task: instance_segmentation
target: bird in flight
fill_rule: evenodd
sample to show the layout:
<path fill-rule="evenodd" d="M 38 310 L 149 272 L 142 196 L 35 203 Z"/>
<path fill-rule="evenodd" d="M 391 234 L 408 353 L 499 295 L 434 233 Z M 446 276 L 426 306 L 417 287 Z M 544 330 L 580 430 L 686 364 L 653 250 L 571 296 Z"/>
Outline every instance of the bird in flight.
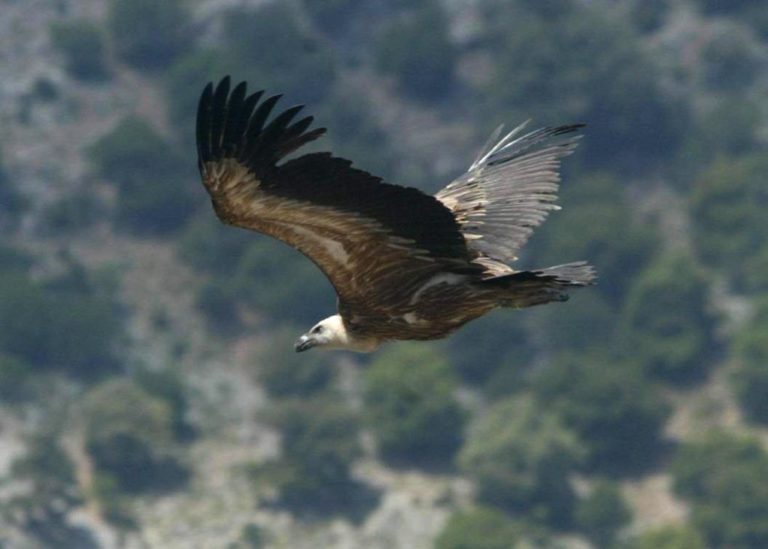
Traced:
<path fill-rule="evenodd" d="M 596 271 L 583 261 L 535 270 L 517 271 L 510 266 L 535 227 L 555 208 L 560 160 L 576 148 L 578 124 L 524 132 L 525 123 L 502 137 L 500 127 L 465 173 L 433 196 L 414 188 L 390 184 L 325 151 L 285 157 L 324 134 L 325 128 L 311 129 L 313 117 L 295 118 L 303 107 L 298 105 L 272 116 L 280 96 L 264 97 L 263 90 L 248 95 L 245 81 L 232 88 L 229 76 L 216 85 L 207 84 L 199 101 L 196 130 L 199 170 L 217 216 L 222 222 L 267 234 L 294 247 L 312 260 L 329 279 L 338 295 L 337 313 L 319 322 L 296 341 L 296 352 L 319 347 L 371 352 L 387 341 L 440 339 L 497 307 L 520 308 L 568 299 L 568 289 L 593 284 Z"/>

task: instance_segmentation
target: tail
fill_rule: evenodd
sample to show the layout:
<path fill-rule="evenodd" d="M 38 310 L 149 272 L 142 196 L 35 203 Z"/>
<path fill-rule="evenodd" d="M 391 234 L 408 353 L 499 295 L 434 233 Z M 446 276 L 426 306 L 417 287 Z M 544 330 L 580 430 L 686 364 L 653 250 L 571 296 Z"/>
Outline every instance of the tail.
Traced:
<path fill-rule="evenodd" d="M 498 287 L 498 297 L 500 307 L 524 308 L 547 303 L 554 301 L 568 301 L 568 288 L 581 287 L 595 284 L 596 272 L 594 268 L 585 262 L 581 261 L 538 270 L 524 271 L 487 279 L 482 283 Z"/>

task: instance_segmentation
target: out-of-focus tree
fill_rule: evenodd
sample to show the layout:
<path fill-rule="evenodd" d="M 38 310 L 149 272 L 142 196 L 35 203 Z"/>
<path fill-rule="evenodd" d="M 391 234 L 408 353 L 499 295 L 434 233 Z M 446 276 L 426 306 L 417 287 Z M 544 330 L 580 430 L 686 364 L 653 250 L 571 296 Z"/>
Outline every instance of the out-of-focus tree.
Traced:
<path fill-rule="evenodd" d="M 377 64 L 381 71 L 394 77 L 402 90 L 415 98 L 427 99 L 434 102 L 436 98 L 445 96 L 451 89 L 453 82 L 453 72 L 457 57 L 457 51 L 450 38 L 447 18 L 441 2 L 434 0 L 426 0 L 402 14 L 402 19 L 392 22 L 382 33 L 376 57 Z"/>
<path fill-rule="evenodd" d="M 730 14 L 737 13 L 747 8 L 754 6 L 761 6 L 764 4 L 759 0 L 696 0 L 696 2 L 706 14 Z"/>
<path fill-rule="evenodd" d="M 516 546 L 523 538 L 521 526 L 498 509 L 480 506 L 469 510 L 454 512 L 435 541 L 434 549 L 509 549 Z"/>
<path fill-rule="evenodd" d="M 117 53 L 124 61 L 137 68 L 145 70 L 155 70 L 167 68 L 191 43 L 190 20 L 185 3 L 181 0 L 166 0 L 159 2 L 152 0 L 112 0 L 109 7 L 108 26 Z"/>
<path fill-rule="evenodd" d="M 691 502 L 693 523 L 706 539 L 708 546 L 747 549 L 766 546 L 768 542 L 768 485 L 765 481 L 768 476 L 768 456 L 758 440 L 735 434 L 714 431 L 698 440 L 686 443 L 680 449 L 671 467 L 676 493 Z"/>
<path fill-rule="evenodd" d="M 669 14 L 671 3 L 667 0 L 635 0 L 630 9 L 630 20 L 641 32 L 646 33 L 657 31 L 663 25 L 665 17 Z"/>
<path fill-rule="evenodd" d="M 188 471 L 170 452 L 174 438 L 173 412 L 167 401 L 151 395 L 132 381 L 125 379 L 114 379 L 94 388 L 87 394 L 83 404 L 83 416 L 86 448 L 99 473 L 114 480 L 114 488 L 125 494 L 135 494 L 143 492 L 159 492 L 180 488 L 188 479 Z"/>
<path fill-rule="evenodd" d="M 316 103 L 326 97 L 334 84 L 336 73 L 336 61 L 326 45 L 301 26 L 292 5 L 284 2 L 271 2 L 250 10 L 234 10 L 225 17 L 223 36 L 227 38 L 224 47 L 229 57 L 237 60 L 236 73 L 258 75 L 258 89 L 266 89 L 267 93 L 283 93 L 292 101 Z"/>
<path fill-rule="evenodd" d="M 741 27 L 735 26 L 722 29 L 712 37 L 702 50 L 702 62 L 704 73 L 704 80 L 707 86 L 713 89 L 728 92 L 738 92 L 750 87 L 760 73 L 759 69 L 764 60 L 760 47 L 752 34 L 744 32 Z"/>
<path fill-rule="evenodd" d="M 136 372 L 135 377 L 136 384 L 149 395 L 165 402 L 170 407 L 171 421 L 171 428 L 175 441 L 187 441 L 195 436 L 195 429 L 189 422 L 187 417 L 189 402 L 183 374 L 178 368 L 168 367 L 159 370 L 142 369 Z"/>
<path fill-rule="evenodd" d="M 280 328 L 270 335 L 269 342 L 256 358 L 257 368 L 256 375 L 257 379 L 271 397 L 277 398 L 294 397 L 305 398 L 319 393 L 327 389 L 333 378 L 333 368 L 330 355 L 319 355 L 312 360 L 307 360 L 305 356 L 293 353 L 292 348 L 295 340 L 301 332 L 296 328 Z"/>
<path fill-rule="evenodd" d="M 735 337 L 732 352 L 733 359 L 737 362 L 737 369 L 734 373 L 733 381 L 735 390 L 742 408 L 749 419 L 763 424 L 768 423 L 768 364 L 768 300 L 764 299 L 757 304 L 753 317 L 750 322 L 743 327 Z"/>
<path fill-rule="evenodd" d="M 560 123 L 564 120 L 585 121 L 590 124 L 590 138 L 584 154 L 588 165 L 601 167 L 623 165 L 639 169 L 650 169 L 649 157 L 658 162 L 673 155 L 679 146 L 688 117 L 685 107 L 674 98 L 664 93 L 659 85 L 658 70 L 653 60 L 643 51 L 637 34 L 615 10 L 607 10 L 602 6 L 572 3 L 555 17 L 545 17 L 530 9 L 511 8 L 509 2 L 490 0 L 484 2 L 487 46 L 494 60 L 494 71 L 486 90 L 495 117 L 506 110 L 508 118 L 522 120 L 533 115 L 547 123 Z"/>
<path fill-rule="evenodd" d="M 69 523 L 68 514 L 83 501 L 76 482 L 74 465 L 52 433 L 44 432 L 35 435 L 28 440 L 26 453 L 14 460 L 11 465 L 9 478 L 4 479 L 5 482 L 24 482 L 24 489 L 13 491 L 14 495 L 0 504 L 0 516 L 45 547 L 82 547 L 86 549 L 97 548 L 96 542 L 87 530 Z"/>
<path fill-rule="evenodd" d="M 0 149 L 0 227 L 7 231 L 14 226 L 17 220 L 19 215 L 25 207 L 27 203 L 14 184 L 4 165 L 3 153 Z"/>
<path fill-rule="evenodd" d="M 532 398 L 519 397 L 498 401 L 470 430 L 468 439 L 459 456 L 459 464 L 462 471 L 476 483 L 479 500 L 556 526 L 564 526 L 570 523 L 575 497 L 569 478 L 584 457 L 584 449 L 574 432 L 568 429 L 556 414 L 541 408 Z"/>
<path fill-rule="evenodd" d="M 618 484 L 609 481 L 603 480 L 597 483 L 586 497 L 578 502 L 575 512 L 575 521 L 578 527 L 596 547 L 612 547 L 616 541 L 620 530 L 628 525 L 631 519 L 631 512 L 621 493 Z"/>
<path fill-rule="evenodd" d="M 706 544 L 700 533 L 691 526 L 687 525 L 681 526 L 668 526 L 658 527 L 641 533 L 630 540 L 627 545 L 629 549 L 706 549 Z"/>
<path fill-rule="evenodd" d="M 390 463 L 428 464 L 449 462 L 461 444 L 465 414 L 454 395 L 458 387 L 447 358 L 434 348 L 422 343 L 418 345 L 401 344 L 381 353 L 371 365 L 366 373 L 364 394 L 365 412 L 368 422 L 374 431 L 381 456 Z"/>
<path fill-rule="evenodd" d="M 366 507 L 369 492 L 351 477 L 351 465 L 360 454 L 359 425 L 353 413 L 342 404 L 329 398 L 318 398 L 309 400 L 285 400 L 275 409 L 272 422 L 280 431 L 282 438 L 282 450 L 280 459 L 254 467 L 253 474 L 255 482 L 273 484 L 279 491 L 278 503 L 301 515 L 330 515 L 347 512 L 354 514 Z"/>
<path fill-rule="evenodd" d="M 91 377 L 106 373 L 115 366 L 115 346 L 122 331 L 122 324 L 113 297 L 96 291 L 82 290 L 70 288 L 55 290 L 48 288 L 43 284 L 30 280 L 29 275 L 20 273 L 0 274 L 0 302 L 4 303 L 0 310 L 0 350 L 6 354 L 13 356 L 38 369 L 66 371 L 80 376 Z"/>
<path fill-rule="evenodd" d="M 449 352 L 449 359 L 464 383 L 482 387 L 491 397 L 509 393 L 521 386 L 529 361 L 533 359 L 534 351 L 522 321 L 526 313 L 515 312 L 514 318 L 509 314 L 489 315 L 468 324 L 448 339 L 446 347 Z"/>
<path fill-rule="evenodd" d="M 697 251 L 706 264 L 717 268 L 738 284 L 745 278 L 745 261 L 768 242 L 768 219 L 764 214 L 768 201 L 763 175 L 768 168 L 768 161 L 762 153 L 730 159 L 724 158 L 717 160 L 699 176 L 691 193 L 691 212 L 693 219 L 693 235 Z"/>
<path fill-rule="evenodd" d="M 614 304 L 621 303 L 632 280 L 647 263 L 657 243 L 656 236 L 648 227 L 642 225 L 635 219 L 624 194 L 624 188 L 618 181 L 607 175 L 598 175 L 570 183 L 563 189 L 561 203 L 568 205 L 562 212 L 555 212 L 537 232 L 531 241 L 537 265 L 555 264 L 573 260 L 588 259 L 598 270 L 600 281 L 595 290 L 603 294 Z"/>
<path fill-rule="evenodd" d="M 178 228 L 185 222 L 193 211 L 196 203 L 193 192 L 197 191 L 202 195 L 201 188 L 189 184 L 195 175 L 193 170 L 175 148 L 142 119 L 129 116 L 123 120 L 109 133 L 96 142 L 89 151 L 92 160 L 99 175 L 115 183 L 118 189 L 117 208 L 117 223 L 139 234 L 163 234 Z"/>
<path fill-rule="evenodd" d="M 694 259 L 687 254 L 671 254 L 659 258 L 638 278 L 627 297 L 621 327 L 621 344 L 626 355 L 641 361 L 651 375 L 671 382 L 684 383 L 701 378 L 712 362 L 712 354 L 716 348 L 714 334 L 716 318 L 710 309 L 707 296 L 707 280 L 698 268 Z"/>
<path fill-rule="evenodd" d="M 61 22 L 53 24 L 50 30 L 52 43 L 63 55 L 68 72 L 75 78 L 86 81 L 97 81 L 108 77 L 108 68 L 106 62 L 104 36 L 98 25 L 91 21 L 85 20 L 77 20 L 70 22 Z"/>
<path fill-rule="evenodd" d="M 587 449 L 587 465 L 593 468 L 616 472 L 646 464 L 658 447 L 661 427 L 668 414 L 668 409 L 656 387 L 647 380 L 640 369 L 631 363 L 596 353 L 581 355 L 570 353 L 562 355 L 552 362 L 533 379 L 532 386 L 539 406 L 559 416 L 566 426 L 577 432 Z"/>

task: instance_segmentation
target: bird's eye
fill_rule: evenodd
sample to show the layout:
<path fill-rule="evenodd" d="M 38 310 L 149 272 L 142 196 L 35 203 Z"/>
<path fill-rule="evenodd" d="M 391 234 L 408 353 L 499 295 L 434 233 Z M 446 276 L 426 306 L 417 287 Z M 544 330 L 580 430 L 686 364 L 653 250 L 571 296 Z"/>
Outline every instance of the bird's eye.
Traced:
<path fill-rule="evenodd" d="M 316 334 L 318 334 L 322 332 L 323 331 L 323 327 L 321 326 L 315 326 L 311 331 L 311 333 Z"/>

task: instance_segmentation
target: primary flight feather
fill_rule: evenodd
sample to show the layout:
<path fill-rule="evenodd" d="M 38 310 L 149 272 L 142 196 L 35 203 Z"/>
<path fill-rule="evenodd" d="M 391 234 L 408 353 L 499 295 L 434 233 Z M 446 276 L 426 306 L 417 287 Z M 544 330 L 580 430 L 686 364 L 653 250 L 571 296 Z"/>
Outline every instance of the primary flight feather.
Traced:
<path fill-rule="evenodd" d="M 311 129 L 313 117 L 297 118 L 300 106 L 272 115 L 280 95 L 264 99 L 262 91 L 248 95 L 244 81 L 232 89 L 228 76 L 216 86 L 209 82 L 202 93 L 197 114 L 198 167 L 217 216 L 225 223 L 258 231 L 279 239 L 302 252 L 326 274 L 338 294 L 338 313 L 319 322 L 296 342 L 297 352 L 314 347 L 341 348 L 369 353 L 386 341 L 439 339 L 497 307 L 519 308 L 568 299 L 566 289 L 593 284 L 595 269 L 582 261 L 539 270 L 517 271 L 510 266 L 531 233 L 555 206 L 560 160 L 574 150 L 577 138 L 572 135 L 579 125 L 545 128 L 524 134 L 524 124 L 499 139 L 499 130 L 465 174 L 432 197 L 414 188 L 390 184 L 329 153 L 308 153 L 283 162 L 284 157 L 325 133 L 325 128 Z"/>

